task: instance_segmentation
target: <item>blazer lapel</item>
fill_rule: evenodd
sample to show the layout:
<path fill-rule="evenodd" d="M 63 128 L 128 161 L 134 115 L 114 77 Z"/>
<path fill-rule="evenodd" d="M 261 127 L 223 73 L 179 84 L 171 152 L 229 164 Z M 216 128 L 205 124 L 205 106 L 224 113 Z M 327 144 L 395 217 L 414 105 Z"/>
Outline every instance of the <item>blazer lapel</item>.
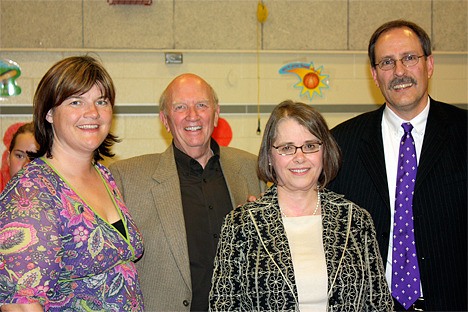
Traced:
<path fill-rule="evenodd" d="M 440 108 L 441 104 L 431 99 L 430 100 L 430 108 L 424 136 L 424 139 L 419 162 L 418 167 L 417 180 L 416 178 L 415 191 L 418 187 L 425 179 L 432 168 L 432 164 L 436 163 L 441 156 L 440 150 L 443 149 L 444 139 L 447 135 L 448 130 L 450 126 L 448 118 L 444 112 Z"/>
<path fill-rule="evenodd" d="M 185 282 L 190 290 L 191 288 L 191 280 L 188 251 L 188 247 L 186 237 L 185 222 L 183 212 L 179 180 L 173 152 L 173 148 L 171 145 L 161 156 L 160 162 L 153 175 L 153 178 L 155 182 L 151 189 L 155 205 L 159 209 L 155 210 L 159 217 L 167 242 L 171 249 L 173 257 L 179 268 Z"/>
<path fill-rule="evenodd" d="M 294 275 L 287 273 L 291 272 L 292 264 L 291 252 L 289 246 L 285 228 L 282 221 L 281 212 L 278 201 L 277 185 L 273 185 L 267 190 L 262 198 L 258 201 L 258 207 L 250 210 L 252 213 L 251 215 L 258 227 L 258 241 L 263 243 L 261 244 L 265 251 L 269 256 L 270 260 L 275 263 L 281 273 L 280 274 L 285 280 L 285 282 L 290 288 L 291 293 L 297 296 L 297 289 L 290 285 L 295 285 L 295 280 Z"/>
<path fill-rule="evenodd" d="M 360 156 L 366 169 L 374 183 L 379 194 L 382 198 L 389 210 L 390 208 L 387 180 L 385 167 L 385 163 L 381 125 L 382 116 L 385 105 L 384 104 L 381 108 L 373 112 L 368 121 L 367 125 L 363 125 L 367 131 L 364 131 L 361 143 Z M 355 182 L 359 184 L 359 181 Z"/>
<path fill-rule="evenodd" d="M 243 177 L 239 173 L 240 168 L 238 168 L 231 162 L 229 157 L 223 153 L 223 147 L 220 150 L 220 162 L 223 173 L 228 189 L 230 196 L 231 202 L 234 209 L 237 205 L 237 203 L 243 203 L 247 202 L 248 191 L 246 188 L 246 182 Z"/>

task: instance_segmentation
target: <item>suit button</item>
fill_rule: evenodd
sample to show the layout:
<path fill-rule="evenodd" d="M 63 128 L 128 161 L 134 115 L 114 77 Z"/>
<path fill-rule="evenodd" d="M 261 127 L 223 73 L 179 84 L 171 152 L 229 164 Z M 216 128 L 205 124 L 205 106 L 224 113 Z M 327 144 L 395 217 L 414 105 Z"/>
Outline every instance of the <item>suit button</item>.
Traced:
<path fill-rule="evenodd" d="M 183 303 L 183 305 L 187 307 L 188 305 L 189 307 L 189 301 L 188 300 L 184 300 Z"/>

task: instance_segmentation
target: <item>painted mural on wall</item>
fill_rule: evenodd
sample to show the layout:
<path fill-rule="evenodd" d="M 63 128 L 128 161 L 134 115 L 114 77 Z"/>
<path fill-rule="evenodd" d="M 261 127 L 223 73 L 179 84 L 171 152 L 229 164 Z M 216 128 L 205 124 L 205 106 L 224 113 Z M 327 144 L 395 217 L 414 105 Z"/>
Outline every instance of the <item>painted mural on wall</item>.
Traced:
<path fill-rule="evenodd" d="M 21 70 L 18 64 L 12 60 L 4 59 L 0 59 L 0 97 L 6 97 L 19 95 L 21 92 L 21 88 L 17 85 L 16 80 L 21 74 Z"/>
<path fill-rule="evenodd" d="M 306 97 L 311 101 L 315 95 L 322 97 L 322 89 L 329 89 L 328 82 L 329 75 L 322 74 L 323 66 L 316 68 L 313 62 L 308 63 L 298 62 L 293 62 L 295 63 L 290 63 L 282 67 L 279 71 L 280 74 L 294 74 L 299 78 L 299 82 L 294 85 L 295 88 L 300 88 L 300 97 Z"/>

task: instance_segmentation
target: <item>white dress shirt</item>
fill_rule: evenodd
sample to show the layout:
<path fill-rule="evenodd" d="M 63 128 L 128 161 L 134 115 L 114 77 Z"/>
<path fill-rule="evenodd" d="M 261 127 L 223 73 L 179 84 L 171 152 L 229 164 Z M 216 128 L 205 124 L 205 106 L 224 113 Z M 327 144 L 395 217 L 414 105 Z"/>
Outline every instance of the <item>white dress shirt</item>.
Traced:
<path fill-rule="evenodd" d="M 391 212 L 390 234 L 386 267 L 386 277 L 388 284 L 391 290 L 392 268 L 393 231 L 396 182 L 400 142 L 404 132 L 401 124 L 405 122 L 410 122 L 413 126 L 412 134 L 415 144 L 418 166 L 420 157 L 429 110 L 430 105 L 430 101 L 428 98 L 428 103 L 421 113 L 411 120 L 403 120 L 387 107 L 384 109 L 382 121 L 382 133 L 388 186 Z M 422 286 L 421 288 L 421 295 L 422 293 Z"/>

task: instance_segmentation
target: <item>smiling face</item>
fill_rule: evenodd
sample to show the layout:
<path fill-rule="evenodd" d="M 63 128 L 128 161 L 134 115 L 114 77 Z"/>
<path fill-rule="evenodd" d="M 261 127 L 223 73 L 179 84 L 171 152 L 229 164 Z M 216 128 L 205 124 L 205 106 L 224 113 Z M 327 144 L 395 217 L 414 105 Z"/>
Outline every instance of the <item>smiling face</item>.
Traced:
<path fill-rule="evenodd" d="M 30 161 L 28 157 L 27 152 L 36 152 L 38 147 L 35 139 L 33 133 L 29 132 L 23 132 L 25 133 L 18 134 L 15 141 L 15 145 L 12 149 L 8 154 L 8 158 L 7 159 L 9 167 L 9 171 L 11 178 L 22 168 Z"/>
<path fill-rule="evenodd" d="M 288 191 L 309 191 L 316 188 L 318 180 L 322 171 L 323 165 L 323 152 L 321 148 L 318 152 L 305 154 L 299 148 L 294 155 L 282 156 L 273 148 L 271 150 L 271 162 L 277 177 L 278 183 L 278 187 Z M 287 117 L 279 122 L 277 128 L 277 137 L 274 141 L 274 146 L 278 146 L 287 144 L 297 146 L 301 146 L 306 143 L 321 142 L 318 138 L 309 132 L 305 127 L 301 125 L 295 120 Z"/>
<path fill-rule="evenodd" d="M 168 102 L 166 106 L 165 112 L 160 114 L 160 118 L 167 130 L 172 133 L 175 146 L 184 153 L 197 160 L 211 153 L 210 144 L 210 139 L 219 117 L 219 106 L 215 103 L 208 84 L 198 76 L 187 74 L 179 77 L 174 80 L 169 87 L 169 93 Z"/>
<path fill-rule="evenodd" d="M 416 65 L 407 67 L 398 61 L 393 69 L 385 71 L 376 66 L 371 68 L 372 75 L 375 83 L 380 89 L 386 100 L 387 107 L 394 111 L 397 115 L 406 120 L 410 120 L 420 113 L 427 104 L 428 96 L 428 84 L 433 72 L 433 58 L 431 54 L 428 58 L 421 57 Z M 408 28 L 395 28 L 387 31 L 382 34 L 377 41 L 375 47 L 375 58 L 377 64 L 383 59 L 388 58 L 398 60 L 407 55 L 415 55 L 419 56 L 424 54 L 421 44 L 416 34 Z"/>
<path fill-rule="evenodd" d="M 92 156 L 94 152 L 100 145 L 104 141 L 110 130 L 112 119 L 112 106 L 108 99 L 104 97 L 98 85 L 94 85 L 87 93 L 71 95 L 58 106 L 49 111 L 46 118 L 48 122 L 52 124 L 54 134 L 54 138 L 52 152 L 53 155 L 62 151 L 72 152 L 75 154 L 82 154 L 87 157 Z"/>

